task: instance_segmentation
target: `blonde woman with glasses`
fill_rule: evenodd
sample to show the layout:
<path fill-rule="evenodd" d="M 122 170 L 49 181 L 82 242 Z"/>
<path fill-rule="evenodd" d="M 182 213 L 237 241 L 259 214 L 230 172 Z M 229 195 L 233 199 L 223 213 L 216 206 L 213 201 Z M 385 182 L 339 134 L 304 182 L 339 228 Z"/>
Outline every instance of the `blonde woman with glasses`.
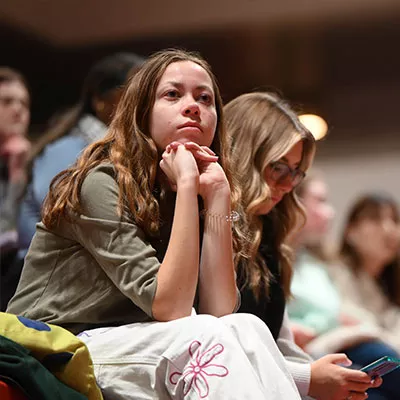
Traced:
<path fill-rule="evenodd" d="M 239 211 L 242 217 L 239 223 L 234 225 L 237 252 L 236 258 L 238 285 L 241 290 L 242 300 L 239 312 L 251 313 L 259 317 L 267 325 L 285 358 L 300 393 L 304 396 L 308 395 L 323 400 L 364 399 L 366 390 L 372 386 L 380 384 L 380 379 L 372 382 L 367 374 L 359 371 L 347 369 L 337 365 L 351 363 L 344 354 L 329 355 L 314 361 L 295 345 L 286 314 L 286 304 L 291 295 L 290 288 L 292 273 L 292 253 L 288 243 L 289 237 L 304 220 L 304 212 L 294 192 L 295 187 L 300 184 L 313 161 L 315 150 L 315 142 L 312 135 L 300 122 L 295 112 L 278 96 L 272 93 L 256 92 L 241 95 L 226 105 L 224 109 L 227 132 L 231 143 L 231 160 L 236 169 L 235 178 L 240 185 L 241 191 Z"/>

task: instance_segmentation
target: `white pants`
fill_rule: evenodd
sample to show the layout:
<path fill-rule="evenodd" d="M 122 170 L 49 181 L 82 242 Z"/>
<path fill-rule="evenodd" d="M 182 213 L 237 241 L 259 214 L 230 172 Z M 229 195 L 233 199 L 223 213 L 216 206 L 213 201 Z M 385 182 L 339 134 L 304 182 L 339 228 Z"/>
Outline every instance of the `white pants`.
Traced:
<path fill-rule="evenodd" d="M 300 399 L 297 389 L 271 334 L 265 324 L 255 316 L 247 314 L 234 314 L 219 318 L 208 315 L 198 315 L 167 322 L 138 323 L 119 327 L 97 329 L 85 331 L 78 335 L 87 345 L 92 357 L 97 381 L 103 393 L 105 400 L 130 400 L 181 399 L 188 400 L 209 399 L 226 400 L 230 399 L 271 400 L 285 400 Z"/>

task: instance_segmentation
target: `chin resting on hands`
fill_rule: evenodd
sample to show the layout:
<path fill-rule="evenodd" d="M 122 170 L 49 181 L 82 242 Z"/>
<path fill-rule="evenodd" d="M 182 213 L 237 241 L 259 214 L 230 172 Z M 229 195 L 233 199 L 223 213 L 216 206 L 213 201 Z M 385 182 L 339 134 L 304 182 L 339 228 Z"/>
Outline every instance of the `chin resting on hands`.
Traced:
<path fill-rule="evenodd" d="M 199 194 L 204 200 L 219 190 L 224 190 L 229 191 L 229 185 L 224 171 L 218 161 L 218 157 L 211 149 L 206 146 L 201 146 L 193 142 L 187 142 L 183 144 L 178 142 L 173 142 L 168 145 L 164 153 L 169 154 L 177 152 L 180 147 L 182 147 L 192 154 L 197 166 L 199 175 Z M 171 182 L 170 175 L 166 173 Z M 160 164 L 162 168 L 164 167 Z"/>

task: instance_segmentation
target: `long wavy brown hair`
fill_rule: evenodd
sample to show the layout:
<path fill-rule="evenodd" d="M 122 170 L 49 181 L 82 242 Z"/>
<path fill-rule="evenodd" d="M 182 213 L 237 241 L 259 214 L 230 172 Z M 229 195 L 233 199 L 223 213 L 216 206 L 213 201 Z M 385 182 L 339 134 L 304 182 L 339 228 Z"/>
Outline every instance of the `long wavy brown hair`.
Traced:
<path fill-rule="evenodd" d="M 261 288 L 265 288 L 268 296 L 270 280 L 270 273 L 265 261 L 259 254 L 259 248 L 261 243 L 263 226 L 261 217 L 256 213 L 259 206 L 271 197 L 270 190 L 265 180 L 265 170 L 271 163 L 280 159 L 299 141 L 303 141 L 303 154 L 300 169 L 306 171 L 312 163 L 315 151 L 315 141 L 312 135 L 300 122 L 295 112 L 290 108 L 288 104 L 275 94 L 263 92 L 256 92 L 241 95 L 226 105 L 224 109 L 227 132 L 231 142 L 231 160 L 235 168 L 235 177 L 240 183 L 241 190 L 240 194 L 241 198 L 237 202 L 240 206 L 241 222 L 234 225 L 235 237 L 241 241 L 241 251 L 236 252 L 235 263 L 245 275 L 245 284 L 249 286 L 258 299 L 261 293 Z M 284 196 L 280 202 L 270 213 L 273 220 L 276 249 L 279 255 L 281 274 L 281 281 L 286 297 L 290 297 L 290 284 L 292 273 L 292 254 L 290 248 L 285 241 L 290 233 L 297 227 L 304 218 L 304 212 L 293 191 Z"/>
<path fill-rule="evenodd" d="M 199 54 L 177 49 L 167 49 L 154 54 L 146 61 L 138 73 L 129 80 L 117 108 L 109 129 L 105 137 L 87 147 L 74 166 L 58 174 L 53 180 L 42 210 L 42 219 L 45 225 L 51 228 L 57 225 L 61 217 L 68 219 L 74 214 L 79 214 L 81 210 L 79 195 L 81 186 L 89 171 L 101 163 L 107 162 L 113 164 L 119 189 L 118 213 L 122 215 L 123 210 L 127 210 L 135 222 L 149 235 L 155 235 L 159 228 L 159 204 L 153 193 L 160 158 L 156 145 L 150 134 L 150 115 L 155 101 L 156 89 L 165 70 L 172 62 L 191 61 L 201 66 L 209 75 L 212 81 L 218 120 L 215 134 L 211 147 L 219 156 L 220 163 L 224 170 L 231 185 L 231 189 L 235 191 L 230 174 L 227 139 L 223 125 L 221 96 L 216 80 L 207 62 Z"/>
<path fill-rule="evenodd" d="M 384 208 L 389 207 L 392 211 L 394 222 L 400 225 L 400 213 L 397 205 L 394 199 L 386 195 L 380 194 L 369 194 L 359 198 L 350 209 L 344 228 L 340 249 L 340 257 L 345 264 L 356 274 L 362 269 L 362 261 L 361 256 L 346 234 L 350 227 L 353 226 L 363 220 L 368 219 L 378 220 L 382 218 L 381 213 Z M 383 291 L 394 304 L 400 306 L 400 252 L 398 252 L 396 257 L 384 267 L 381 275 L 377 278 L 377 282 Z"/>

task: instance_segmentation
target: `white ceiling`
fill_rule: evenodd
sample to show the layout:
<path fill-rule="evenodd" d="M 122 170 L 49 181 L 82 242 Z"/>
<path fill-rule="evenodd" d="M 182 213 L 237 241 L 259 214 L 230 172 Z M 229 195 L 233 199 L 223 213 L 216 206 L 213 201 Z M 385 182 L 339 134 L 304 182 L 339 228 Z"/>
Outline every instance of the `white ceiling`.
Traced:
<path fill-rule="evenodd" d="M 165 35 L 180 35 L 219 30 L 226 28 L 256 26 L 274 27 L 290 24 L 324 24 L 339 23 L 346 20 L 361 20 L 396 15 L 400 15 L 400 0 L 199 0 L 195 1 L 173 0 L 2 0 L 0 4 L 0 22 L 34 35 L 55 46 L 79 46 Z"/>

